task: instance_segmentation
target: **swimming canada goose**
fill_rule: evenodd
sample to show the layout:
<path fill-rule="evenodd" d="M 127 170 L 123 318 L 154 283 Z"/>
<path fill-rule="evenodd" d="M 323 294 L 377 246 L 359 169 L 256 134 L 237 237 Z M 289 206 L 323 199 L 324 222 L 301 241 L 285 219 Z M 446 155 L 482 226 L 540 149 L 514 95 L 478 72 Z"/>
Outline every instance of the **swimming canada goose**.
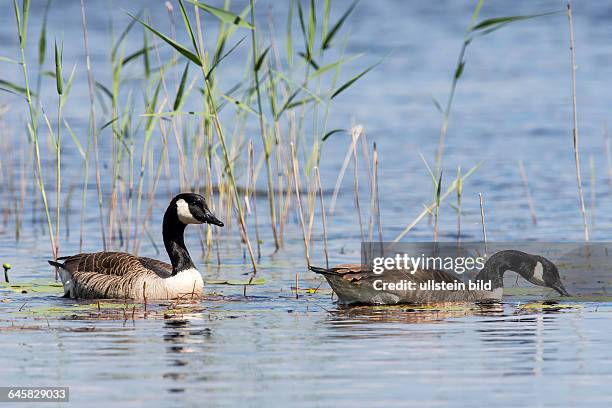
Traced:
<path fill-rule="evenodd" d="M 201 195 L 193 193 L 182 193 L 172 199 L 163 217 L 163 241 L 170 260 L 171 264 L 145 257 L 138 257 L 127 253 L 111 252 L 83 253 L 59 258 L 63 263 L 48 261 L 53 266 L 58 266 L 65 293 L 63 297 L 80 298 L 103 298 L 164 300 L 185 297 L 201 296 L 203 289 L 203 281 L 200 273 L 196 268 L 184 244 L 184 231 L 187 224 L 201 224 L 206 223 L 223 227 L 223 223 L 215 217 L 209 209 L 205 200 Z"/>
<path fill-rule="evenodd" d="M 476 301 L 481 302 L 496 302 L 501 300 L 503 293 L 503 276 L 505 271 L 514 271 L 533 284 L 552 288 L 563 296 L 570 296 L 563 286 L 556 266 L 546 258 L 515 250 L 505 250 L 493 254 L 486 262 L 473 282 L 491 283 L 489 288 L 469 290 L 467 284 L 463 287 L 457 284 L 464 282 L 458 275 L 441 270 L 425 270 L 419 269 L 414 273 L 410 270 L 392 269 L 386 270 L 381 274 L 374 274 L 371 268 L 356 264 L 339 265 L 328 269 L 311 266 L 312 271 L 324 276 L 336 294 L 341 304 L 366 304 L 389 305 L 407 303 L 452 302 Z"/>

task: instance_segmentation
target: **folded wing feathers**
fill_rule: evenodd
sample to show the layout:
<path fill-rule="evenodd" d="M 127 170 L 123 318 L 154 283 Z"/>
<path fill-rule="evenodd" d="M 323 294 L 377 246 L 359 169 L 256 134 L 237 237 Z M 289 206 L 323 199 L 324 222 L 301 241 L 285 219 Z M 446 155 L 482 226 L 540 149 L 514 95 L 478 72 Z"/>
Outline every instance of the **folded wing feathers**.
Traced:
<path fill-rule="evenodd" d="M 62 279 L 66 288 L 66 281 L 71 280 L 70 284 L 71 296 L 81 298 L 143 298 L 143 289 L 146 288 L 147 297 L 151 299 L 158 299 L 171 298 L 172 294 L 168 293 L 164 281 L 165 277 L 170 276 L 172 268 L 169 264 L 148 258 L 140 258 L 127 253 L 111 252 L 101 252 L 97 253 L 84 253 L 61 258 L 65 263 L 61 266 L 69 274 L 63 274 Z"/>

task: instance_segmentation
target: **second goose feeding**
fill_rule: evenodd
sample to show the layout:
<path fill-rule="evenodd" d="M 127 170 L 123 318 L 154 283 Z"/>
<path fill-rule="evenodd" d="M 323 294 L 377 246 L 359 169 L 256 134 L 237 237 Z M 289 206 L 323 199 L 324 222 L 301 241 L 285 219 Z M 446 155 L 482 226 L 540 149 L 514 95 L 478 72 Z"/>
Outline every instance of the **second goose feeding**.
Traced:
<path fill-rule="evenodd" d="M 450 302 L 496 302 L 501 300 L 503 293 L 503 276 L 506 271 L 514 271 L 533 284 L 551 288 L 564 296 L 569 296 L 562 283 L 556 266 L 549 260 L 543 257 L 515 250 L 505 250 L 493 254 L 487 261 L 474 281 L 489 282 L 491 290 L 420 290 L 420 284 L 429 281 L 433 284 L 455 284 L 463 281 L 460 276 L 441 270 L 427 270 L 419 269 L 415 271 L 398 269 L 386 270 L 382 275 L 373 273 L 371 268 L 357 264 L 347 264 L 329 268 L 309 267 L 314 272 L 323 275 L 337 295 L 340 303 L 348 305 L 359 304 L 389 305 L 407 303 Z M 412 282 L 416 290 L 389 289 L 390 285 L 383 285 L 383 283 Z"/>

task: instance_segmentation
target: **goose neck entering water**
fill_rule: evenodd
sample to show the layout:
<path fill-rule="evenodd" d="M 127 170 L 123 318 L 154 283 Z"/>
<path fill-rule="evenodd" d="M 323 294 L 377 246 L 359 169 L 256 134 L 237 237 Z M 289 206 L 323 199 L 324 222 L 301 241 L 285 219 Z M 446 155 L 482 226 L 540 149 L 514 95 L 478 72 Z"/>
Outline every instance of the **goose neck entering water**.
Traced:
<path fill-rule="evenodd" d="M 491 281 L 491 290 L 503 288 L 503 276 L 506 271 L 513 271 L 517 273 L 527 280 L 533 282 L 533 272 L 537 265 L 538 261 L 535 256 L 520 251 L 512 250 L 506 250 L 495 253 L 488 259 L 483 268 L 475 279 L 485 282 Z M 545 283 L 543 281 L 540 283 L 535 283 L 541 285 Z"/>

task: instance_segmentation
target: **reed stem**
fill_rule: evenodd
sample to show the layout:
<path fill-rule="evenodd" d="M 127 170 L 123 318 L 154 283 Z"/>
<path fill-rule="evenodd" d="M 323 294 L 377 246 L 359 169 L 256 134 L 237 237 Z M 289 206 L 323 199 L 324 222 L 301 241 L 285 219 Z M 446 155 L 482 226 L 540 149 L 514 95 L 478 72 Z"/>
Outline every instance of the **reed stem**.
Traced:
<path fill-rule="evenodd" d="M 579 149 L 579 137 L 577 111 L 576 84 L 576 71 L 575 52 L 574 39 L 573 20 L 571 0 L 569 0 L 567 4 L 567 11 L 569 30 L 569 42 L 571 67 L 572 89 L 572 97 L 573 141 L 576 175 L 579 198 L 579 207 L 582 217 L 585 241 L 589 241 L 589 232 L 582 186 Z"/>

